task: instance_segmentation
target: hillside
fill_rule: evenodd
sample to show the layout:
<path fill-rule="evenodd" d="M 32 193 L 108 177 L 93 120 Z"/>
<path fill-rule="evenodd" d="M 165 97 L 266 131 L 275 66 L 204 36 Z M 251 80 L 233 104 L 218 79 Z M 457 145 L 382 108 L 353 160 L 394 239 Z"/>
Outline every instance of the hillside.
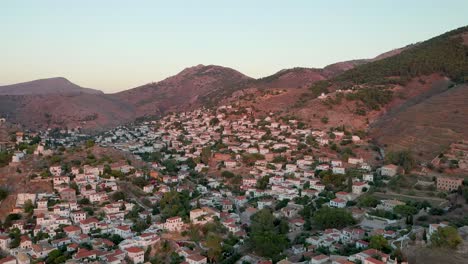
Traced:
<path fill-rule="evenodd" d="M 134 120 L 133 106 L 117 100 L 103 94 L 77 94 L 71 95 L 53 94 L 47 95 L 25 95 L 21 96 L 15 95 L 0 96 L 0 111 L 1 115 L 7 118 L 10 122 L 19 123 L 29 128 L 40 129 L 45 129 L 49 127 L 67 127 L 72 128 L 78 126 L 93 130 L 100 130 Z"/>
<path fill-rule="evenodd" d="M 468 62 L 467 58 L 468 48 L 466 45 L 466 33 L 468 30 L 467 26 L 446 33 L 415 45 L 408 49 L 404 50 L 397 55 L 386 58 L 356 67 L 338 76 L 334 81 L 342 85 L 371 84 L 403 84 L 412 78 L 433 73 L 440 73 L 450 78 L 456 82 L 463 82 L 468 80 Z"/>
<path fill-rule="evenodd" d="M 373 59 L 343 62 L 328 66 L 320 72 L 324 78 L 309 86 L 296 89 L 277 89 L 273 91 L 251 91 L 249 95 L 244 93 L 229 101 L 234 102 L 239 101 L 243 106 L 255 108 L 257 116 L 264 116 L 269 113 L 286 116 L 294 116 L 316 128 L 329 128 L 344 126 L 354 130 L 369 131 L 378 143 L 391 149 L 411 149 L 422 158 L 431 158 L 451 143 L 467 136 L 464 132 L 468 130 L 468 123 L 460 121 L 460 115 L 468 113 L 463 105 L 468 88 L 463 85 L 450 88 L 456 83 L 461 83 L 468 79 L 468 47 L 468 28 L 464 27 L 444 34 L 426 41 L 382 54 Z M 323 99 L 317 98 L 324 93 Z M 452 113 L 450 117 L 445 116 Z"/>
<path fill-rule="evenodd" d="M 382 145 L 387 145 L 391 150 L 409 149 L 413 150 L 417 155 L 427 160 L 434 158 L 436 155 L 444 151 L 450 143 L 463 139 L 468 139 L 468 125 L 466 121 L 466 115 L 468 112 L 468 85 L 464 84 L 449 88 L 448 83 L 438 83 L 427 96 L 429 98 L 422 100 L 418 100 L 398 108 L 384 116 L 373 125 L 371 131 L 371 135 Z"/>
<path fill-rule="evenodd" d="M 278 72 L 272 75 L 262 78 L 256 80 L 252 85 L 252 87 L 261 88 L 299 88 L 304 86 L 308 86 L 317 81 L 326 79 L 322 69 L 306 68 L 296 67 L 298 68 L 285 69 Z"/>
<path fill-rule="evenodd" d="M 233 69 L 214 65 L 200 65 L 188 68 L 175 75 L 158 82 L 147 84 L 115 94 L 88 94 L 95 90 L 85 90 L 63 78 L 46 79 L 4 87 L 0 97 L 0 113 L 11 121 L 33 128 L 81 126 L 93 130 L 105 129 L 143 117 L 157 117 L 172 111 L 183 111 L 203 106 L 209 107 L 224 103 L 237 103 L 254 108 L 256 115 L 260 116 L 272 113 L 297 117 L 317 128 L 330 128 L 343 125 L 355 130 L 367 130 L 376 137 L 377 142 L 387 145 L 391 148 L 413 148 L 413 144 L 408 144 L 414 132 L 403 133 L 404 129 L 386 129 L 407 126 L 416 131 L 422 128 L 411 124 L 418 124 L 420 118 L 413 109 L 425 109 L 439 101 L 450 100 L 453 91 L 447 90 L 451 84 L 447 79 L 462 84 L 468 77 L 467 47 L 468 39 L 468 28 L 464 27 L 441 35 L 426 41 L 390 51 L 373 58 L 341 62 L 319 69 L 298 67 L 282 70 L 270 76 L 258 79 L 253 79 Z M 425 156 L 433 155 L 449 142 L 460 138 L 460 128 L 441 121 L 438 127 L 433 126 L 434 132 L 421 135 L 419 139 L 425 142 L 432 142 L 434 146 L 422 151 Z M 443 129 L 449 129 L 444 140 L 438 141 L 429 138 L 439 135 Z M 457 95 L 463 98 L 464 89 L 457 87 Z M 467 113 L 463 107 L 458 112 Z M 324 98 L 318 98 L 323 93 Z"/>
<path fill-rule="evenodd" d="M 10 85 L 0 86 L 0 95 L 27 95 L 50 94 L 78 94 L 82 93 L 91 94 L 102 94 L 102 91 L 97 90 L 88 88 L 84 88 L 77 85 L 62 77 L 58 77 L 56 78 L 41 79 L 28 82 L 14 84 Z"/>
<path fill-rule="evenodd" d="M 152 83 L 118 93 L 110 95 L 110 97 L 134 106 L 136 110 L 137 117 L 148 115 L 156 115 L 170 111 L 183 110 L 204 105 L 211 105 L 215 104 L 222 98 L 243 87 L 253 79 L 239 72 L 229 68 L 212 65 L 198 65 L 193 67 L 187 68 L 178 74 L 156 83 Z"/>

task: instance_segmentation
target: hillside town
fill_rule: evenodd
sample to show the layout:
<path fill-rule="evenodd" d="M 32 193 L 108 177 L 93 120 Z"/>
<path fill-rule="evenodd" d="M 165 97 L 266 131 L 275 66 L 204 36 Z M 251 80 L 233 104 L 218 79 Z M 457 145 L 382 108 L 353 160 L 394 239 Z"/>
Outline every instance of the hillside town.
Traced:
<path fill-rule="evenodd" d="M 380 150 L 373 147 L 363 131 L 347 131 L 343 126 L 324 131 L 308 127 L 295 117 L 256 116 L 252 109 L 231 105 L 224 105 L 217 108 L 170 114 L 158 120 L 146 121 L 116 128 L 91 138 L 75 130 L 36 133 L 18 132 L 14 134 L 16 147 L 7 166 L 20 170 L 20 165 L 29 159 L 49 161 L 44 171 L 35 175 L 37 179 L 50 183 L 53 189 L 48 192 L 15 192 L 14 207 L 3 219 L 3 228 L 0 234 L 1 263 L 187 263 L 191 264 L 214 263 L 279 263 L 344 264 L 348 263 L 387 264 L 408 263 L 407 249 L 416 246 L 458 246 L 463 241 L 454 225 L 438 216 L 450 213 L 452 209 L 445 197 L 463 192 L 464 178 L 443 175 L 419 182 L 438 197 L 413 199 L 418 194 L 397 192 L 396 188 L 402 188 L 403 175 L 410 173 L 404 162 L 387 163 Z M 105 151 L 115 150 L 125 155 L 118 160 L 93 154 L 95 149 Z M 56 157 L 59 151 L 64 157 L 80 151 L 88 155 L 82 161 Z"/>

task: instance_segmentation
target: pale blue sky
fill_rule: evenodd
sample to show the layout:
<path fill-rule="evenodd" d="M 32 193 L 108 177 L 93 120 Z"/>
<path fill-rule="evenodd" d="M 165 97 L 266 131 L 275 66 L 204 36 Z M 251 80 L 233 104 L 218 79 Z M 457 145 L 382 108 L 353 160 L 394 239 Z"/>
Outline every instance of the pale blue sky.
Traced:
<path fill-rule="evenodd" d="M 173 75 L 186 67 L 201 64 L 215 64 L 233 68 L 253 77 L 264 77 L 285 68 L 298 66 L 307 67 L 321 67 L 335 62 L 353 59 L 373 57 L 383 52 L 425 39 L 468 24 L 468 0 L 423 1 L 411 0 L 364 0 L 304 1 L 247 0 L 225 1 L 221 0 L 151 1 L 90 0 L 70 1 L 56 0 L 0 1 L 0 84 L 7 84 L 47 77 L 63 76 L 84 87 L 96 88 L 109 92 L 123 90 Z"/>

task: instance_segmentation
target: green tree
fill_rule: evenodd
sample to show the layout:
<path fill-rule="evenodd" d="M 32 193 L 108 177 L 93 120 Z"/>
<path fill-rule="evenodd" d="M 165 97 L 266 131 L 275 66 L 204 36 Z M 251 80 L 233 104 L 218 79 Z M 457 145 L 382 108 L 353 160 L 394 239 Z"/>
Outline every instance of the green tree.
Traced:
<path fill-rule="evenodd" d="M 0 189 L 0 201 L 4 200 L 8 195 L 9 194 L 8 190 L 2 187 Z"/>
<path fill-rule="evenodd" d="M 417 208 L 413 206 L 407 205 L 398 205 L 394 207 L 393 212 L 396 214 L 407 217 L 407 216 L 414 215 L 418 212 Z"/>
<path fill-rule="evenodd" d="M 62 252 L 60 251 L 61 250 L 55 249 L 48 253 L 46 260 L 46 263 L 54 263 L 55 260 L 62 255 Z"/>
<path fill-rule="evenodd" d="M 443 227 L 434 232 L 430 238 L 431 244 L 431 246 L 436 247 L 448 248 L 452 249 L 456 249 L 461 242 L 463 241 L 458 232 L 456 228 L 451 226 L 446 226 L 448 227 Z"/>
<path fill-rule="evenodd" d="M 121 191 L 117 191 L 115 192 L 111 195 L 111 199 L 114 201 L 125 200 L 126 198 L 126 194 Z"/>
<path fill-rule="evenodd" d="M 213 233 L 209 233 L 207 238 L 205 244 L 208 249 L 207 254 L 208 259 L 213 263 L 218 263 L 222 253 L 222 239 L 220 236 Z"/>
<path fill-rule="evenodd" d="M 190 208 L 190 197 L 187 191 L 180 192 L 171 191 L 164 194 L 160 202 L 160 208 L 161 214 L 163 219 L 165 219 L 176 216 L 180 216 L 184 218 L 188 216 Z"/>
<path fill-rule="evenodd" d="M 278 256 L 288 245 L 288 241 L 285 235 L 280 233 L 278 229 L 274 224 L 275 218 L 269 209 L 262 209 L 253 215 L 251 218 L 252 223 L 251 226 L 250 243 L 254 251 L 258 254 L 265 257 L 274 258 Z"/>
<path fill-rule="evenodd" d="M 262 190 L 266 189 L 269 182 L 270 177 L 268 176 L 264 176 L 257 181 L 257 186 L 255 186 L 259 189 L 263 189 Z"/>
<path fill-rule="evenodd" d="M 320 229 L 335 228 L 341 228 L 352 225 L 356 222 L 355 221 L 352 216 L 349 212 L 343 209 L 337 208 L 323 207 L 316 212 L 313 217 L 314 224 Z"/>
<path fill-rule="evenodd" d="M 363 195 L 365 196 L 361 196 L 358 200 L 358 206 L 365 207 L 373 208 L 377 206 L 380 202 L 378 199 L 371 195 Z"/>
<path fill-rule="evenodd" d="M 222 177 L 229 179 L 235 177 L 235 174 L 233 172 L 225 170 L 225 172 L 224 170 L 221 174 Z"/>
<path fill-rule="evenodd" d="M 85 142 L 85 144 L 86 148 L 90 148 L 94 147 L 95 143 L 94 140 L 90 140 L 92 139 L 88 140 Z"/>
<path fill-rule="evenodd" d="M 211 148 L 209 147 L 205 147 L 202 149 L 201 156 L 201 160 L 204 164 L 208 165 L 211 158 L 212 153 L 211 152 Z"/>
<path fill-rule="evenodd" d="M 388 243 L 387 239 L 385 239 L 383 235 L 376 235 L 370 237 L 369 247 L 372 248 L 379 250 L 382 250 L 388 248 Z"/>
<path fill-rule="evenodd" d="M 33 212 L 34 210 L 34 206 L 31 200 L 29 198 L 24 204 L 24 212 L 29 214 Z"/>
<path fill-rule="evenodd" d="M 387 153 L 385 159 L 386 157 L 386 163 L 389 164 L 395 164 L 401 166 L 405 169 L 406 172 L 408 172 L 416 165 L 416 161 L 413 156 L 410 150 L 403 150 L 402 151 L 390 152 Z"/>

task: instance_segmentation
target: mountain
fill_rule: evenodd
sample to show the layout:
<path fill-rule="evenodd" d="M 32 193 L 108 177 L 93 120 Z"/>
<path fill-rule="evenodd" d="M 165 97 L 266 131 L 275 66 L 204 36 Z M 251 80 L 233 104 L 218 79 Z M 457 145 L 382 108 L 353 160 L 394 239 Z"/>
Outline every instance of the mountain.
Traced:
<path fill-rule="evenodd" d="M 409 149 L 414 152 L 418 158 L 425 159 L 433 158 L 451 143 L 461 139 L 468 139 L 468 122 L 461 122 L 462 116 L 468 114 L 467 102 L 468 94 L 466 83 L 468 79 L 468 27 L 463 27 L 425 41 L 387 52 L 371 59 L 349 61 L 333 64 L 321 69 L 310 69 L 306 71 L 302 68 L 287 69 L 262 80 L 275 84 L 284 76 L 299 76 L 306 73 L 315 77 L 308 79 L 301 77 L 291 78 L 296 81 L 307 80 L 308 84 L 302 86 L 290 81 L 296 89 L 249 90 L 235 96 L 226 102 L 237 102 L 246 107 L 252 107 L 259 117 L 272 113 L 284 116 L 293 116 L 316 128 L 328 129 L 344 126 L 351 130 L 358 130 L 368 132 L 377 144 L 389 150 Z M 278 85 L 269 85 L 273 88 L 285 88 Z M 325 99 L 318 98 L 321 94 L 325 94 Z"/>
<path fill-rule="evenodd" d="M 91 94 L 102 94 L 102 91 L 97 90 L 88 88 L 84 88 L 74 84 L 65 78 L 61 77 L 54 78 L 42 79 L 32 81 L 15 84 L 10 85 L 0 86 L 0 95 L 27 95 L 50 94 L 78 94 L 82 93 Z"/>
<path fill-rule="evenodd" d="M 103 129 L 132 121 L 138 118 L 160 116 L 172 111 L 183 111 L 203 106 L 208 107 L 226 103 L 235 103 L 255 109 L 254 113 L 259 117 L 272 113 L 285 116 L 294 116 L 316 128 L 330 128 L 344 126 L 351 130 L 361 130 L 369 133 L 378 144 L 389 149 L 412 149 L 425 158 L 433 156 L 449 143 L 465 137 L 468 126 L 467 122 L 459 122 L 468 112 L 464 104 L 468 90 L 464 84 L 468 79 L 468 26 L 441 35 L 434 38 L 385 53 L 374 58 L 339 62 L 321 69 L 297 67 L 283 70 L 264 78 L 254 79 L 230 68 L 213 65 L 200 65 L 187 68 L 175 75 L 158 82 L 150 83 L 128 90 L 112 94 L 90 94 L 63 78 L 40 80 L 17 85 L 15 91 L 20 94 L 11 95 L 12 91 L 0 93 L 0 113 L 10 121 L 20 123 L 32 128 L 63 127 L 81 126 L 93 130 Z M 42 91 L 37 94 L 27 94 L 18 91 Z M 324 93 L 327 99 L 317 98 Z"/>
<path fill-rule="evenodd" d="M 381 146 L 387 146 L 391 150 L 412 150 L 418 157 L 426 160 L 430 160 L 440 153 L 446 150 L 446 147 L 452 143 L 462 139 L 468 139 L 468 124 L 464 121 L 468 112 L 468 84 L 462 84 L 453 86 L 449 80 L 442 80 L 437 82 L 426 92 L 414 98 L 403 105 L 392 110 L 383 116 L 371 126 L 371 134 Z"/>
<path fill-rule="evenodd" d="M 256 80 L 251 86 L 258 88 L 299 88 L 303 86 L 309 86 L 313 83 L 317 81 L 326 79 L 322 69 L 311 68 L 295 67 L 297 68 L 284 69 L 272 75 L 262 78 Z"/>
<path fill-rule="evenodd" d="M 400 84 L 404 84 L 413 78 L 434 73 L 440 73 L 456 82 L 463 82 L 468 80 L 467 37 L 468 26 L 466 26 L 446 33 L 423 42 L 414 45 L 400 52 L 399 54 L 361 65 L 343 73 L 334 79 L 335 83 L 339 83 L 342 85 L 358 85 L 362 84 L 373 85 Z"/>
<path fill-rule="evenodd" d="M 137 116 L 157 115 L 169 111 L 187 110 L 194 107 L 215 105 L 221 98 L 229 96 L 235 91 L 244 87 L 254 79 L 230 68 L 213 65 L 198 65 L 196 66 L 187 68 L 176 75 L 155 83 L 151 83 L 115 94 L 110 95 L 111 97 L 131 105 L 135 107 Z"/>
<path fill-rule="evenodd" d="M 39 129 L 46 129 L 50 127 L 65 127 L 72 128 L 78 126 L 96 131 L 115 126 L 128 122 L 133 121 L 135 115 L 133 106 L 120 101 L 103 94 L 53 94 L 31 95 L 8 95 L 0 96 L 0 110 L 1 116 L 6 117 L 8 121 L 21 124 L 28 128 Z"/>

